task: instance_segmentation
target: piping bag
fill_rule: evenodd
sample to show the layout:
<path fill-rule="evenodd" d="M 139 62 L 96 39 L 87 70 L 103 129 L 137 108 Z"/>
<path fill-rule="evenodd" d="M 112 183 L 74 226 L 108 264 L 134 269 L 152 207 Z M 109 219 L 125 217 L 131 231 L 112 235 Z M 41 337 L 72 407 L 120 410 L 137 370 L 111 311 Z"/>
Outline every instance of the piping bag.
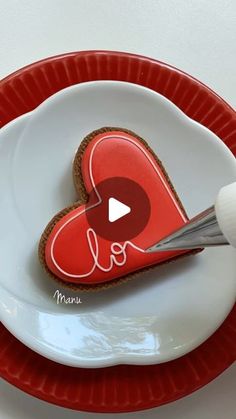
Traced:
<path fill-rule="evenodd" d="M 148 253 L 161 251 L 178 250 L 201 248 L 225 245 L 230 245 L 236 248 L 236 182 L 235 182 L 222 188 L 218 194 L 214 205 L 196 216 L 179 229 L 147 249 L 146 250 Z"/>

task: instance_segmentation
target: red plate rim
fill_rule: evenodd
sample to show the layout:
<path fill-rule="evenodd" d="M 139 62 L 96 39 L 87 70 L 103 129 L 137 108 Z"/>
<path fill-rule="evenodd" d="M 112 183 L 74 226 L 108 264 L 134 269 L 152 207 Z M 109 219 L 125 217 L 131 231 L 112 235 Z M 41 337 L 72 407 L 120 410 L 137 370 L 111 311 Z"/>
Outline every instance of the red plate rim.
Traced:
<path fill-rule="evenodd" d="M 0 323 L 0 376 L 22 390 L 34 396 L 57 405 L 77 410 L 95 412 L 131 412 L 156 407 L 183 397 L 200 388 L 215 378 L 233 363 L 236 357 L 236 304 L 223 324 L 210 338 L 195 350 L 177 360 L 162 364 L 150 366 L 118 366 L 99 369 L 87 369 L 67 367 L 48 360 L 27 348 L 14 337 Z M 47 58 L 18 70 L 0 81 L 0 126 L 33 109 L 49 96 L 70 85 L 88 81 L 105 79 L 126 81 L 142 85 L 160 93 L 172 101 L 189 116 L 212 130 L 236 154 L 236 113 L 222 98 L 196 79 L 174 67 L 153 59 L 129 53 L 106 51 L 83 51 L 69 53 Z"/>

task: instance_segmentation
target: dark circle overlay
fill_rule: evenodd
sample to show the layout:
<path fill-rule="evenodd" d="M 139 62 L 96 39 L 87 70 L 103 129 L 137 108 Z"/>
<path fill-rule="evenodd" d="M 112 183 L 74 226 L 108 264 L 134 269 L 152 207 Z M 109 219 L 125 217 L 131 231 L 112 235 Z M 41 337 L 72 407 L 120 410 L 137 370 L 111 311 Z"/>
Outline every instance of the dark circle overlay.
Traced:
<path fill-rule="evenodd" d="M 92 190 L 86 210 L 86 214 L 89 225 L 95 232 L 99 236 L 107 240 L 115 242 L 122 242 L 130 240 L 138 235 L 146 226 L 149 220 L 151 208 L 149 199 L 143 188 L 137 183 L 129 178 L 121 177 L 112 177 L 101 182 Z M 132 211 L 124 216 L 113 222 L 109 221 L 108 207 L 109 203 L 109 198 L 113 198 L 130 207 Z M 97 201 L 101 200 L 100 204 L 96 205 Z"/>

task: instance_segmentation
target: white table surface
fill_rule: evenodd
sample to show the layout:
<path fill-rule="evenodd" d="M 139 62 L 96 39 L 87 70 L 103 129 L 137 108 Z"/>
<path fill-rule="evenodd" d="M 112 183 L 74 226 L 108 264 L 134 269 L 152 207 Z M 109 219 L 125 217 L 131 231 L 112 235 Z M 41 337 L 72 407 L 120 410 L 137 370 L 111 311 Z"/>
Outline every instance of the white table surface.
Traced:
<path fill-rule="evenodd" d="M 62 0 L 0 0 L 0 78 L 27 64 L 48 56 L 70 51 L 93 49 L 105 49 L 127 51 L 150 56 L 171 64 L 191 74 L 212 88 L 232 106 L 236 108 L 236 82 L 235 78 L 236 62 L 236 0 Z M 119 415 L 123 419 L 127 418 L 186 419 L 236 419 L 236 365 L 234 364 L 231 368 L 203 389 L 181 400 L 163 407 L 145 412 Z M 0 380 L 0 419 L 32 419 L 51 418 L 63 419 L 104 417 L 104 415 L 79 413 L 47 404 L 27 395 L 2 380 Z M 118 415 L 105 415 L 106 418 L 111 419 Z"/>

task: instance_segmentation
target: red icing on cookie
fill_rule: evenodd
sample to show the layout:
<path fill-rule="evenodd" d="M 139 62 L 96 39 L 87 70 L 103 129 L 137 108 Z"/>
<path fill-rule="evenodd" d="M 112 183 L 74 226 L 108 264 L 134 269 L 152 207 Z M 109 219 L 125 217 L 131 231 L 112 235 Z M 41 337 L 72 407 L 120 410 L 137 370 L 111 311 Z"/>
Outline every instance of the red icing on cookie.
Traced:
<path fill-rule="evenodd" d="M 150 216 L 145 228 L 134 239 L 124 242 L 109 241 L 99 236 L 89 224 L 86 215 L 86 211 L 97 211 L 101 196 L 95 203 L 90 200 L 87 205 L 80 206 L 61 218 L 48 237 L 45 249 L 45 257 L 47 266 L 51 272 L 64 281 L 77 284 L 97 284 L 107 282 L 116 278 L 125 276 L 130 273 L 175 257 L 181 253 L 176 251 L 147 254 L 143 250 L 185 223 L 187 220 L 166 178 L 160 165 L 140 140 L 130 134 L 120 131 L 110 131 L 95 136 L 88 145 L 82 157 L 82 173 L 85 187 L 88 194 L 101 182 L 113 177 L 125 177 L 134 181 L 142 187 L 148 196 L 151 207 Z"/>

